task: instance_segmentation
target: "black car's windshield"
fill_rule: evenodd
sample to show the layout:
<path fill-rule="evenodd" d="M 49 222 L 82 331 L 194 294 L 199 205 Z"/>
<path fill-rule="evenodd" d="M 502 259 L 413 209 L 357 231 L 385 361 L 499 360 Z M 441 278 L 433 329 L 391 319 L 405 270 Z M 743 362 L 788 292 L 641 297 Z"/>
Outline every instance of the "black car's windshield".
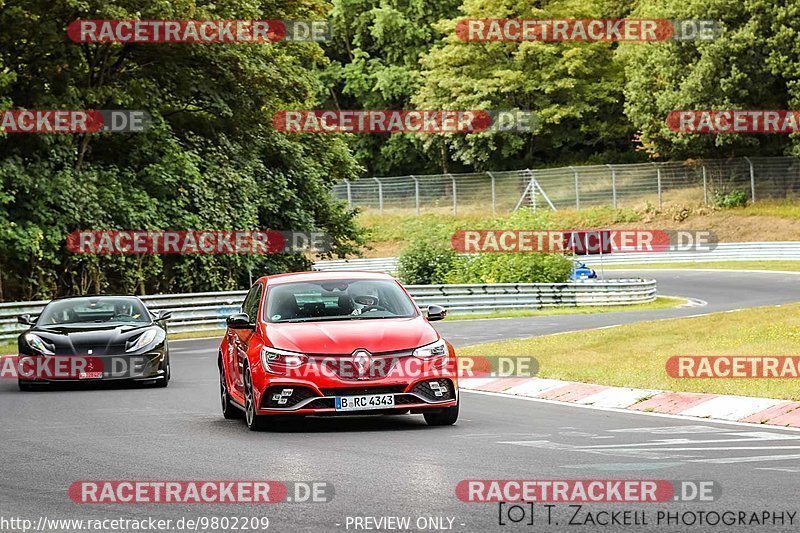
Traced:
<path fill-rule="evenodd" d="M 269 322 L 297 322 L 343 320 L 363 320 L 377 318 L 389 318 L 412 317 L 418 315 L 414 304 L 397 283 L 389 280 L 326 280 L 279 284 L 269 289 L 265 320 Z"/>
<path fill-rule="evenodd" d="M 151 319 L 145 307 L 138 298 L 124 297 L 87 297 L 53 301 L 47 305 L 37 322 L 39 326 L 74 324 L 117 323 L 149 323 Z"/>

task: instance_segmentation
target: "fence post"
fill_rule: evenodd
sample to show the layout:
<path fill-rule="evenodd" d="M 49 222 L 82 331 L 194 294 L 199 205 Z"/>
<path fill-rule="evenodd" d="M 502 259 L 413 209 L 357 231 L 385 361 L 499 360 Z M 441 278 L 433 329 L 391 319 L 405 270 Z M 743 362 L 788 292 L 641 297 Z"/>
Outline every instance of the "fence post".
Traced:
<path fill-rule="evenodd" d="M 652 163 L 656 167 L 657 173 L 657 187 L 658 201 L 659 209 L 663 208 L 662 193 L 662 188 L 661 169 L 659 164 L 655 162 Z"/>
<path fill-rule="evenodd" d="M 530 179 L 528 187 L 530 192 L 529 191 L 530 196 L 531 206 L 534 212 L 537 210 L 535 190 L 534 184 L 535 182 L 535 171 L 527 169 L 528 174 L 529 172 Z"/>
<path fill-rule="evenodd" d="M 576 210 L 580 210 L 579 184 L 579 175 L 578 170 L 571 166 L 569 168 L 573 171 L 574 175 L 575 188 L 576 206 Z"/>
<path fill-rule="evenodd" d="M 420 217 L 420 199 L 419 182 L 418 178 L 413 175 L 409 176 L 414 180 L 415 184 L 415 199 L 416 215 Z"/>
<path fill-rule="evenodd" d="M 606 166 L 611 169 L 612 189 L 612 204 L 613 208 L 617 209 L 617 200 L 616 177 L 616 172 L 614 168 L 611 164 L 607 164 Z"/>
<path fill-rule="evenodd" d="M 383 190 L 381 181 L 376 177 L 373 177 L 373 180 L 378 183 L 379 205 L 379 214 L 383 214 L 384 203 Z"/>
<path fill-rule="evenodd" d="M 703 186 L 704 198 L 704 205 L 708 205 L 708 200 L 707 177 L 707 173 L 705 164 L 703 164 L 702 167 Z"/>
<path fill-rule="evenodd" d="M 453 194 L 453 214 L 457 216 L 457 189 L 456 180 L 454 176 L 448 172 L 448 176 L 450 176 L 452 182 Z"/>
<path fill-rule="evenodd" d="M 752 161 L 747 157 L 743 157 L 749 165 L 750 171 L 751 193 L 751 200 L 754 204 L 756 200 L 755 188 L 754 167 Z"/>
<path fill-rule="evenodd" d="M 348 208 L 352 209 L 352 201 L 351 184 L 349 180 L 348 179 L 344 179 L 345 184 L 346 186 L 347 194 Z"/>
<path fill-rule="evenodd" d="M 496 213 L 496 197 L 495 178 L 492 172 L 487 172 L 491 180 L 491 189 L 492 207 L 492 211 L 493 217 Z"/>

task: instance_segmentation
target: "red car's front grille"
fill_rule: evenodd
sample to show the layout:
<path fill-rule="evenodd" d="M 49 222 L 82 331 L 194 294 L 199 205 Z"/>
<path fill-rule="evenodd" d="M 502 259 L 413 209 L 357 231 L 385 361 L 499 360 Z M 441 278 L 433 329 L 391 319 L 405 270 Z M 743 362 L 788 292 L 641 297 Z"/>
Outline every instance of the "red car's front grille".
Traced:
<path fill-rule="evenodd" d="M 365 361 L 360 361 L 350 356 L 312 356 L 311 359 L 326 371 L 342 380 L 350 381 L 373 380 L 383 379 L 391 372 L 400 360 L 402 356 L 376 356 L 371 357 Z"/>
<path fill-rule="evenodd" d="M 354 395 L 377 394 L 382 394 L 399 393 L 404 391 L 406 387 L 405 385 L 396 385 L 392 386 L 360 387 L 336 388 L 322 389 L 323 394 L 326 396 L 343 396 Z"/>

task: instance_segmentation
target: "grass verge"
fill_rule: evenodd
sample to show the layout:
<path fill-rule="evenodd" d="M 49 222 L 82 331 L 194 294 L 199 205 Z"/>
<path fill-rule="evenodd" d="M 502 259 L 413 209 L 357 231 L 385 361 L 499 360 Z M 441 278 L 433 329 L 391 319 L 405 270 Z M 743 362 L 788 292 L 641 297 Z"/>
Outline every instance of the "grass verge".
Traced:
<path fill-rule="evenodd" d="M 561 308 L 551 308 L 524 310 L 512 310 L 489 313 L 474 313 L 462 315 L 451 315 L 446 318 L 447 321 L 474 320 L 479 319 L 508 318 L 557 315 L 578 315 L 602 313 L 655 310 L 671 308 L 684 304 L 688 301 L 681 298 L 659 296 L 655 301 L 647 303 L 634 305 L 596 306 Z"/>
<path fill-rule="evenodd" d="M 599 329 L 518 340 L 512 340 L 478 345 L 459 350 L 462 355 L 486 355 L 535 356 L 540 364 L 539 377 L 606 385 L 675 391 L 698 392 L 800 400 L 800 382 L 796 379 L 673 379 L 664 371 L 668 357 L 679 355 L 777 355 L 783 356 L 800 355 L 800 304 L 756 308 L 699 317 L 644 322 L 607 329 Z"/>
<path fill-rule="evenodd" d="M 654 269 L 709 269 L 732 270 L 762 270 L 800 272 L 800 261 L 794 261 L 786 260 L 784 261 L 731 261 L 709 262 L 671 263 L 665 263 L 618 265 L 605 266 L 603 270 Z M 591 268 L 599 269 L 599 263 L 594 263 Z"/>
<path fill-rule="evenodd" d="M 578 229 L 646 229 L 659 230 L 700 229 L 714 232 L 721 242 L 737 242 L 797 240 L 800 230 L 800 208 L 796 201 L 772 201 L 730 209 L 719 209 L 694 203 L 673 203 L 658 209 L 646 204 L 623 208 L 595 207 L 578 210 L 564 209 L 554 212 L 521 210 L 514 214 L 506 213 L 491 214 L 486 208 L 460 211 L 457 216 L 445 211 L 424 213 L 418 217 L 414 210 L 386 209 L 382 214 L 368 210 L 358 214 L 357 223 L 366 230 L 371 249 L 365 251 L 366 257 L 387 257 L 396 256 L 411 243 L 422 240 L 447 244 L 455 231 L 467 229 L 550 229 L 555 230 Z"/>

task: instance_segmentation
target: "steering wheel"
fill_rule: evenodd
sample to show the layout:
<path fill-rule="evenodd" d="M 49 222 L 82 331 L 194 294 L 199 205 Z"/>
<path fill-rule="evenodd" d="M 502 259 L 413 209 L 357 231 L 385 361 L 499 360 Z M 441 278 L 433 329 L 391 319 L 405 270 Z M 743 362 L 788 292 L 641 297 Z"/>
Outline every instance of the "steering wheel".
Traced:
<path fill-rule="evenodd" d="M 369 306 L 362 310 L 362 312 L 379 311 L 383 311 L 388 312 L 390 311 L 386 308 L 380 305 L 375 304 L 377 305 L 373 305 Z"/>

